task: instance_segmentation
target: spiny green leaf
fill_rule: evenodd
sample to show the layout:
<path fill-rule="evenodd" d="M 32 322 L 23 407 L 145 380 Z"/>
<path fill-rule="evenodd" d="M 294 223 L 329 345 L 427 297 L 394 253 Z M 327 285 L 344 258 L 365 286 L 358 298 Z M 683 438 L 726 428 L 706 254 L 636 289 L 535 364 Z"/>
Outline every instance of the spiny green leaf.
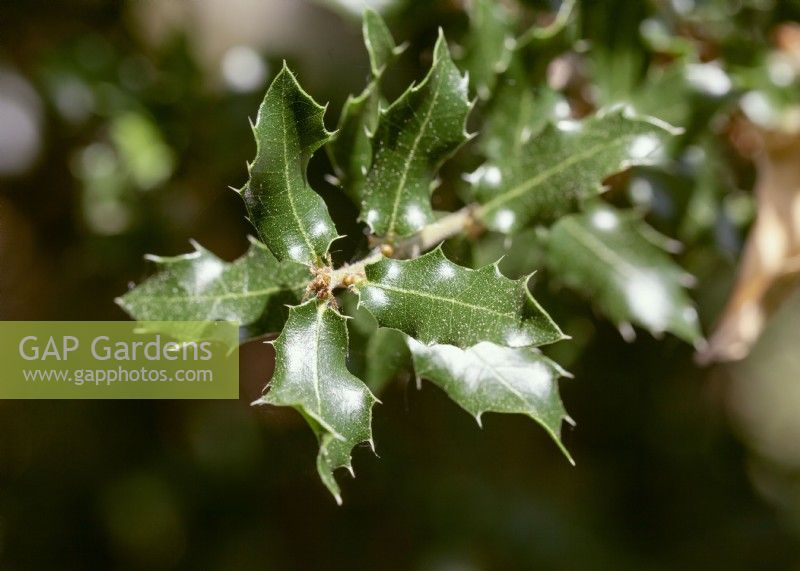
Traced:
<path fill-rule="evenodd" d="M 404 50 L 404 46 L 397 46 L 389 30 L 381 16 L 375 10 L 367 8 L 364 12 L 362 26 L 362 31 L 365 44 L 368 53 L 372 75 L 376 78 L 380 76 L 387 66 Z"/>
<path fill-rule="evenodd" d="M 579 202 L 602 191 L 601 181 L 608 176 L 633 165 L 650 164 L 656 160 L 665 136 L 677 131 L 667 124 L 651 118 L 636 118 L 621 110 L 600 114 L 584 121 L 561 121 L 555 125 L 548 125 L 539 136 L 524 142 L 522 152 L 517 161 L 494 164 L 486 163 L 471 177 L 476 198 L 483 204 L 476 214 L 489 229 L 511 234 L 530 223 L 550 220 L 575 208 Z"/>
<path fill-rule="evenodd" d="M 318 263 L 326 254 L 332 241 L 338 236 L 323 199 L 311 189 L 306 180 L 306 168 L 313 153 L 328 140 L 331 134 L 325 129 L 323 119 L 325 108 L 319 105 L 301 88 L 293 74 L 285 64 L 270 86 L 259 109 L 257 120 L 253 128 L 257 143 L 257 156 L 249 168 L 250 177 L 242 192 L 251 220 L 266 244 L 279 260 L 291 259 L 303 263 Z"/>
<path fill-rule="evenodd" d="M 474 270 L 455 265 L 438 249 L 414 260 L 402 261 L 385 258 L 366 267 L 366 281 L 358 286 L 361 302 L 375 317 L 381 326 L 394 328 L 426 343 L 443 343 L 467 347 L 483 341 L 490 341 L 512 347 L 542 345 L 564 339 L 563 333 L 529 293 L 526 277 L 515 281 L 502 276 L 495 264 Z"/>
<path fill-rule="evenodd" d="M 230 264 L 194 242 L 195 252 L 171 258 L 149 256 L 159 267 L 159 272 L 129 292 L 117 299 L 117 303 L 135 319 L 142 321 L 202 321 L 224 320 L 237 321 L 244 326 L 261 318 L 270 300 L 279 295 L 288 293 L 297 301 L 311 276 L 307 268 L 291 261 L 279 263 L 263 244 L 251 238 L 251 245 L 245 255 Z"/>
<path fill-rule="evenodd" d="M 501 3 L 490 0 L 473 0 L 470 4 L 469 14 L 471 31 L 468 37 L 464 65 L 470 75 L 471 82 L 481 99 L 486 100 L 490 98 L 498 76 L 506 70 L 511 60 L 515 43 L 511 30 L 510 16 L 506 7 Z"/>
<path fill-rule="evenodd" d="M 482 413 L 489 412 L 525 414 L 541 424 L 572 463 L 571 458 L 560 439 L 561 423 L 568 417 L 558 394 L 557 378 L 568 375 L 560 366 L 533 348 L 509 348 L 486 342 L 480 343 L 468 349 L 462 349 L 449 345 L 436 345 L 428 346 L 408 337 L 407 342 L 412 355 L 416 374 L 429 380 L 440 387 L 458 404 L 475 417 L 480 425 Z"/>
<path fill-rule="evenodd" d="M 440 164 L 468 139 L 465 129 L 465 121 L 470 109 L 470 103 L 467 96 L 467 81 L 452 62 L 444 36 L 441 31 L 434 52 L 433 64 L 429 73 L 422 83 L 409 89 L 381 114 L 375 138 L 375 157 L 364 187 L 364 200 L 361 215 L 374 234 L 392 238 L 409 235 L 434 220 L 430 197 L 435 174 Z"/>
<path fill-rule="evenodd" d="M 595 205 L 586 212 L 565 217 L 553 226 L 548 242 L 548 265 L 551 271 L 569 286 L 585 294 L 613 321 L 621 326 L 621 331 L 628 337 L 632 336 L 631 322 L 642 326 L 657 335 L 668 331 L 687 341 L 698 341 L 700 334 L 696 312 L 684 289 L 693 280 L 663 250 L 652 242 L 655 231 L 630 212 L 620 212 L 607 205 Z"/>
<path fill-rule="evenodd" d="M 274 343 L 276 354 L 275 370 L 266 394 L 255 403 L 296 407 L 305 417 L 314 420 L 310 423 L 320 440 L 320 449 L 317 462 L 319 476 L 340 504 L 340 491 L 332 472 L 341 466 L 351 470 L 351 449 L 358 444 L 367 441 L 372 445 L 371 410 L 376 400 L 364 383 L 350 373 L 346 366 L 348 340 L 345 318 L 326 304 L 313 299 L 303 304 L 290 308 L 289 317 L 282 332 Z"/>
<path fill-rule="evenodd" d="M 326 148 L 336 175 L 338 184 L 355 204 L 360 205 L 363 195 L 363 187 L 367 173 L 372 162 L 372 138 L 378 116 L 380 99 L 377 81 L 372 81 L 358 97 L 348 96 L 341 113 L 336 135 L 327 143 Z"/>
<path fill-rule="evenodd" d="M 380 80 L 387 65 L 404 49 L 395 45 L 394 41 L 380 16 L 372 10 L 367 9 L 364 14 L 363 29 L 364 41 L 369 55 L 373 77 L 363 92 L 357 97 L 349 96 L 344 105 L 340 117 L 337 131 L 325 146 L 330 158 L 339 184 L 352 201 L 360 207 L 363 196 L 362 188 L 372 162 L 373 151 L 372 140 L 378 122 L 380 102 Z"/>

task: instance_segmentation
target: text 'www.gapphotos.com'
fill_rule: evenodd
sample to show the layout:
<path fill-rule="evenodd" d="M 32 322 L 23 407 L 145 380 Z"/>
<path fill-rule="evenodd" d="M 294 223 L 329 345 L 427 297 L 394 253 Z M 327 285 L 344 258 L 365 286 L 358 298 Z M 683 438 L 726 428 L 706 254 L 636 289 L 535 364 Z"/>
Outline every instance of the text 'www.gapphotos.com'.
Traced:
<path fill-rule="evenodd" d="M 86 384 L 95 385 L 110 385 L 116 383 L 169 383 L 173 382 L 182 383 L 213 383 L 213 370 L 181 369 L 171 372 L 161 369 L 150 369 L 143 367 L 139 369 L 127 369 L 120 367 L 105 369 L 87 369 L 67 370 L 63 369 L 23 370 L 23 376 L 26 382 L 35 383 L 67 383 L 79 386 Z"/>

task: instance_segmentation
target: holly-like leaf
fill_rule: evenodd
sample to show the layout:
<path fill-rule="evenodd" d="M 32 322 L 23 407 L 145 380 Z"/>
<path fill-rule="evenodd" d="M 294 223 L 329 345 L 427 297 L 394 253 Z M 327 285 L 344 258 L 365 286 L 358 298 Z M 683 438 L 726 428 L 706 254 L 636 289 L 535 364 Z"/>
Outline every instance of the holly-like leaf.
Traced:
<path fill-rule="evenodd" d="M 404 51 L 405 45 L 397 46 L 388 28 L 379 13 L 372 9 L 367 8 L 363 15 L 362 30 L 364 41 L 369 57 L 371 71 L 374 78 L 380 77 L 386 67 Z"/>
<path fill-rule="evenodd" d="M 358 286 L 361 302 L 374 316 L 381 326 L 397 329 L 427 344 L 443 343 L 466 348 L 485 340 L 512 347 L 534 346 L 552 343 L 565 337 L 559 328 L 532 297 L 527 286 L 528 279 L 512 280 L 502 275 L 495 264 L 473 270 L 454 264 L 438 248 L 421 257 L 407 261 L 384 259 L 365 268 L 366 280 Z"/>
<path fill-rule="evenodd" d="M 195 252 L 175 257 L 148 256 L 161 271 L 115 301 L 135 319 L 141 321 L 212 321 L 217 320 L 236 321 L 243 325 L 250 324 L 261 318 L 271 299 L 288 294 L 290 300 L 297 301 L 311 277 L 307 268 L 291 261 L 279 263 L 263 244 L 251 238 L 251 245 L 245 255 L 232 263 L 226 262 L 193 241 Z"/>
<path fill-rule="evenodd" d="M 491 0 L 472 0 L 469 11 L 471 33 L 469 34 L 464 65 L 470 75 L 471 82 L 481 99 L 488 100 L 491 96 L 499 74 L 503 73 L 509 66 L 516 43 L 511 30 L 510 14 L 504 4 Z"/>
<path fill-rule="evenodd" d="M 569 376 L 560 366 L 533 348 L 511 348 L 483 342 L 467 349 L 462 349 L 449 345 L 436 345 L 428 346 L 408 337 L 407 342 L 412 355 L 416 375 L 429 380 L 441 388 L 458 404 L 476 418 L 481 425 L 481 417 L 485 412 L 514 413 L 524 414 L 536 421 L 544 428 L 571 462 L 571 458 L 560 438 L 561 422 L 569 419 L 560 399 L 557 382 L 560 377 Z"/>
<path fill-rule="evenodd" d="M 341 113 L 337 131 L 327 143 L 326 148 L 340 186 L 355 204 L 361 206 L 363 185 L 372 162 L 373 153 L 372 140 L 378 122 L 380 102 L 380 81 L 384 70 L 403 50 L 403 46 L 397 47 L 388 29 L 378 13 L 368 8 L 364 13 L 363 34 L 373 76 L 365 90 L 358 97 L 348 96 Z"/>
<path fill-rule="evenodd" d="M 373 157 L 372 138 L 378 116 L 380 99 L 377 82 L 373 80 L 358 97 L 348 96 L 342 111 L 336 134 L 325 147 L 327 151 L 336 175 L 337 183 L 355 204 L 360 205 L 363 195 L 363 186 Z"/>
<path fill-rule="evenodd" d="M 364 383 L 350 373 L 346 366 L 348 339 L 345 318 L 325 303 L 313 299 L 303 304 L 290 308 L 288 319 L 281 334 L 274 342 L 276 357 L 275 370 L 266 394 L 254 404 L 267 404 L 295 407 L 306 417 L 321 442 L 317 465 L 320 477 L 339 503 L 341 503 L 340 491 L 333 474 L 335 469 L 346 466 L 352 473 L 351 449 L 363 441 L 372 444 L 371 421 L 371 409 L 376 400 Z"/>
<path fill-rule="evenodd" d="M 610 175 L 634 165 L 651 164 L 657 160 L 666 136 L 677 131 L 666 123 L 650 118 L 637 118 L 622 110 L 597 115 L 584 121 L 561 121 L 547 126 L 539 135 L 525 143 L 518 160 L 484 164 L 471 178 L 475 196 L 482 205 L 475 214 L 490 229 L 505 233 L 512 233 L 532 223 L 551 220 L 574 209 L 579 202 L 602 192 L 601 181 Z"/>
<path fill-rule="evenodd" d="M 429 199 L 435 174 L 440 164 L 469 138 L 465 130 L 465 122 L 471 106 L 467 94 L 467 78 L 462 76 L 452 61 L 443 33 L 441 31 L 434 50 L 433 64 L 429 73 L 421 84 L 412 87 L 381 113 L 375 137 L 375 157 L 364 187 L 364 198 L 361 216 L 368 224 L 373 234 L 393 238 L 409 235 L 435 219 Z"/>
<path fill-rule="evenodd" d="M 632 337 L 631 322 L 640 325 L 657 335 L 667 331 L 687 341 L 694 342 L 700 338 L 697 314 L 684 288 L 692 282 L 692 278 L 677 265 L 664 250 L 654 243 L 655 231 L 632 213 L 619 211 L 607 205 L 595 205 L 583 213 L 566 216 L 553 226 L 548 241 L 548 265 L 551 271 L 567 285 L 583 293 L 615 323 L 626 337 Z"/>
<path fill-rule="evenodd" d="M 248 166 L 250 179 L 241 192 L 251 220 L 262 239 L 279 260 L 291 259 L 301 263 L 316 264 L 325 256 L 332 241 L 337 238 L 336 230 L 323 199 L 312 190 L 306 180 L 306 168 L 313 153 L 327 141 L 331 135 L 325 128 L 323 120 L 325 108 L 319 105 L 301 88 L 293 74 L 285 64 L 271 84 L 259 109 L 256 122 L 253 128 L 257 144 L 256 159 Z"/>

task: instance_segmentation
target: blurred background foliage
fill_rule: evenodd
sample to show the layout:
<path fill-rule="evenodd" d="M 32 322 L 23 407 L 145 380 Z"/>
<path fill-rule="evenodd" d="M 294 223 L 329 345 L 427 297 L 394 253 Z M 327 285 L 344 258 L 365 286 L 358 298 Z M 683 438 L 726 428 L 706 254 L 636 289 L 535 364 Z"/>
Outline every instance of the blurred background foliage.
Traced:
<path fill-rule="evenodd" d="M 242 348 L 242 399 L 237 402 L 0 402 L 0 569 L 204 569 L 323 568 L 516 569 L 799 568 L 800 552 L 800 300 L 789 277 L 798 252 L 797 194 L 800 190 L 800 3 L 795 0 L 585 0 L 554 53 L 528 50 L 546 82 L 580 115 L 620 101 L 686 128 L 663 166 L 636 169 L 610 181 L 609 201 L 638 208 L 656 228 L 684 243 L 679 261 L 698 278 L 693 294 L 706 332 L 722 329 L 711 337 L 711 354 L 745 344 L 764 329 L 748 358 L 732 364 L 699 367 L 692 348 L 672 337 L 656 340 L 644 334 L 632 345 L 582 301 L 540 274 L 536 293 L 574 341 L 553 346 L 551 354 L 577 377 L 561 384 L 565 404 L 578 425 L 564 436 L 578 466 L 572 469 L 544 434 L 524 418 L 489 416 L 481 430 L 434 386 L 399 378 L 385 389 L 374 429 L 380 459 L 361 449 L 355 455 L 358 482 L 346 481 L 346 505 L 338 509 L 315 477 L 313 436 L 294 412 L 249 407 L 271 374 L 271 348 L 254 342 Z M 161 0 L 2 3 L 0 22 L 0 319 L 124 319 L 112 299 L 149 273 L 143 253 L 184 253 L 190 236 L 228 260 L 244 252 L 248 228 L 240 198 L 225 187 L 242 185 L 254 146 L 249 125 L 269 80 L 286 57 L 315 99 L 332 103 L 326 119 L 330 128 L 348 93 L 359 93 L 369 72 L 358 29 L 363 0 Z M 437 27 L 443 26 L 455 51 L 469 65 L 469 17 L 461 0 L 382 0 L 369 3 L 383 10 L 396 37 L 411 44 L 386 86 L 392 97 L 425 72 Z M 324 179 L 331 167 L 321 152 L 311 163 L 310 177 L 338 221 L 354 217 L 354 207 Z M 508 273 L 531 264 L 533 233 L 523 233 L 503 266 Z M 525 23 L 548 24 L 558 6 L 545 0 L 523 1 Z M 729 303 L 748 232 L 754 253 L 739 274 L 749 296 L 738 309 Z M 449 177 L 435 197 L 441 209 L 458 203 L 459 181 Z M 754 217 L 771 204 L 788 204 L 758 230 Z M 489 261 L 506 245 L 489 241 L 471 256 Z M 468 147 L 455 160 L 462 167 L 475 162 Z M 741 306 L 757 312 L 758 318 L 741 321 Z M 366 354 L 364 367 L 380 361 Z"/>

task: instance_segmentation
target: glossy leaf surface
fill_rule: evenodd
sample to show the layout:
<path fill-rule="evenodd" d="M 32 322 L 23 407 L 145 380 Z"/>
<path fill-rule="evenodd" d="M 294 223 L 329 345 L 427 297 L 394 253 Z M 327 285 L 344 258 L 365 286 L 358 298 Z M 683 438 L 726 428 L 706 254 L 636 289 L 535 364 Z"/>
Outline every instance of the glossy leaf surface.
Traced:
<path fill-rule="evenodd" d="M 556 363 L 542 355 L 536 348 L 511 348 L 483 342 L 467 349 L 462 349 L 449 345 L 437 345 L 427 346 L 408 337 L 408 346 L 412 354 L 415 371 L 418 376 L 429 380 L 441 388 L 458 404 L 475 417 L 480 425 L 483 413 L 489 412 L 525 414 L 541 424 L 567 456 L 572 460 L 560 440 L 561 424 L 568 417 L 559 396 L 557 382 L 559 378 L 568 375 Z"/>
<path fill-rule="evenodd" d="M 625 324 L 630 322 L 640 325 L 655 334 L 670 332 L 688 341 L 697 341 L 700 337 L 697 314 L 685 290 L 685 284 L 691 283 L 691 278 L 653 240 L 655 232 L 634 214 L 618 211 L 607 205 L 596 205 L 586 212 L 565 217 L 553 226 L 549 239 L 548 265 L 552 273 L 569 286 L 582 292 L 606 315 L 625 330 Z"/>
<path fill-rule="evenodd" d="M 360 205 L 363 197 L 363 186 L 373 157 L 372 138 L 379 112 L 379 96 L 377 82 L 372 81 L 358 97 L 348 96 L 341 113 L 337 131 L 326 147 L 337 179 L 337 183 L 355 204 Z"/>
<path fill-rule="evenodd" d="M 380 90 L 380 80 L 385 69 L 399 54 L 403 48 L 396 45 L 388 29 L 379 14 L 368 8 L 364 13 L 363 28 L 364 42 L 368 53 L 372 72 L 372 79 L 362 93 L 357 96 L 348 96 L 341 113 L 337 130 L 326 146 L 332 164 L 339 184 L 346 194 L 359 207 L 363 197 L 363 185 L 372 162 L 373 152 L 372 141 L 378 120 L 381 97 Z"/>
<path fill-rule="evenodd" d="M 372 313 L 381 326 L 397 329 L 427 344 L 442 343 L 465 347 L 484 341 L 515 347 L 540 345 L 554 342 L 563 338 L 562 332 L 529 293 L 526 277 L 515 281 L 504 277 L 494 264 L 474 270 L 458 266 L 446 258 L 439 248 L 415 260 L 403 261 L 385 258 L 366 267 L 367 281 L 359 286 L 362 305 Z"/>
<path fill-rule="evenodd" d="M 404 46 L 397 46 L 388 28 L 380 15 L 375 10 L 367 8 L 364 12 L 362 26 L 362 33 L 369 58 L 371 71 L 374 78 L 379 77 L 390 63 L 404 50 Z"/>
<path fill-rule="evenodd" d="M 267 393 L 256 403 L 295 407 L 306 417 L 321 441 L 317 464 L 321 479 L 337 500 L 341 504 L 340 490 L 333 475 L 335 469 L 345 467 L 351 470 L 351 451 L 354 446 L 371 440 L 371 409 L 376 400 L 364 383 L 349 372 L 346 366 L 348 339 L 345 318 L 327 305 L 313 299 L 301 305 L 290 308 L 289 317 L 282 332 L 274 343 L 276 358 L 275 368 Z"/>
<path fill-rule="evenodd" d="M 549 125 L 537 136 L 523 142 L 523 147 L 517 160 L 484 164 L 472 177 L 475 197 L 483 204 L 477 214 L 488 228 L 499 232 L 512 233 L 532 223 L 549 221 L 574 209 L 578 203 L 601 192 L 601 183 L 606 177 L 633 165 L 650 164 L 657 159 L 665 137 L 673 130 L 666 124 L 653 119 L 635 118 L 620 110 L 599 115 L 583 121 L 563 121 Z"/>
<path fill-rule="evenodd" d="M 257 156 L 249 168 L 250 179 L 241 191 L 251 220 L 268 247 L 279 260 L 291 259 L 303 263 L 319 263 L 328 251 L 330 243 L 338 236 L 323 199 L 311 189 L 306 180 L 306 169 L 312 154 L 330 138 L 323 121 L 325 108 L 317 104 L 301 87 L 286 64 L 272 82 L 259 109 L 256 122 L 253 128 L 257 144 Z"/>
<path fill-rule="evenodd" d="M 237 321 L 244 326 L 261 318 L 271 299 L 282 294 L 288 294 L 297 302 L 310 276 L 309 269 L 292 261 L 279 263 L 264 245 L 251 238 L 251 245 L 245 255 L 232 263 L 226 262 L 194 242 L 195 252 L 175 257 L 148 257 L 159 267 L 159 272 L 117 300 L 118 304 L 134 318 L 140 321 L 183 321 L 224 320 Z"/>
<path fill-rule="evenodd" d="M 410 88 L 387 109 L 381 113 L 375 137 L 375 157 L 364 187 L 364 200 L 361 215 L 375 235 L 392 237 L 408 236 L 434 220 L 430 197 L 436 172 L 441 163 L 468 139 L 465 129 L 465 121 L 470 109 L 467 91 L 467 81 L 452 61 L 444 37 L 441 33 L 435 47 L 432 68 L 423 82 Z"/>

